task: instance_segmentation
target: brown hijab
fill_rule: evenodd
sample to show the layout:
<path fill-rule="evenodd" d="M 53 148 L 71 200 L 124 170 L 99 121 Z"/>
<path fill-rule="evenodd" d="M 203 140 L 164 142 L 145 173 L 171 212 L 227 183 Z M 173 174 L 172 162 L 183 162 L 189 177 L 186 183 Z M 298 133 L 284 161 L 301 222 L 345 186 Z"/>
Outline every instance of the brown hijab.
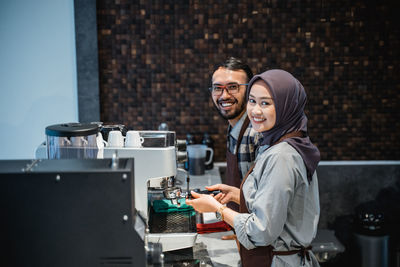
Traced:
<path fill-rule="evenodd" d="M 320 153 L 317 147 L 313 145 L 307 134 L 307 118 L 304 112 L 304 108 L 307 100 L 307 97 L 304 88 L 300 82 L 288 72 L 278 69 L 273 69 L 254 76 L 250 81 L 248 86 L 247 97 L 248 98 L 252 85 L 259 79 L 263 80 L 267 85 L 275 105 L 276 115 L 276 122 L 273 128 L 262 133 L 263 137 L 260 145 L 271 145 L 281 137 L 286 134 L 296 131 L 300 131 L 304 133 L 304 137 L 294 137 L 288 138 L 283 141 L 291 145 L 301 156 L 305 164 L 307 171 L 308 180 L 311 181 L 312 177 L 320 159 Z"/>

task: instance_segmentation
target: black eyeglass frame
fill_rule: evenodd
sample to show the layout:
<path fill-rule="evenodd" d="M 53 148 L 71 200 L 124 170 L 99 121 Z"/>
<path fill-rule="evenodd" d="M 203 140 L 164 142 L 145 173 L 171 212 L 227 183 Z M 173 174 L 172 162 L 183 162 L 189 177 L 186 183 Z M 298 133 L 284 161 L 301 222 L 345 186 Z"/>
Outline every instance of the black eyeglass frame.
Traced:
<path fill-rule="evenodd" d="M 235 94 L 239 92 L 240 86 L 244 85 L 246 86 L 249 84 L 247 83 L 243 84 L 235 83 L 229 83 L 225 85 L 214 85 L 216 86 L 209 87 L 209 90 L 212 95 L 218 96 L 222 95 L 224 90 L 228 90 L 226 91 L 230 94 Z M 230 85 L 237 85 L 237 92 L 235 89 L 235 92 L 232 92 L 226 87 Z M 220 94 L 215 94 L 214 91 L 214 87 L 220 87 L 218 88 L 222 89 Z"/>

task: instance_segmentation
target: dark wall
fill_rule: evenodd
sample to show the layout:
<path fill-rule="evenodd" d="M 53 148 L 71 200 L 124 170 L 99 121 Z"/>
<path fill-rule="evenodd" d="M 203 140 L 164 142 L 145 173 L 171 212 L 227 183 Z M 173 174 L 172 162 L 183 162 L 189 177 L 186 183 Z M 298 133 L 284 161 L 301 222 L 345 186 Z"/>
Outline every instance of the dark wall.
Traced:
<path fill-rule="evenodd" d="M 79 122 L 91 122 L 100 121 L 99 77 L 98 60 L 97 34 L 96 11 L 96 0 L 74 0 L 74 10 L 75 28 L 77 72 Z"/>
<path fill-rule="evenodd" d="M 390 208 L 398 210 L 399 208 L 396 202 L 385 201 L 395 196 L 398 201 L 400 198 L 400 162 L 379 162 L 369 161 L 365 163 L 361 162 L 341 162 L 320 162 L 317 169 L 320 197 L 321 215 L 318 227 L 324 229 L 331 228 L 337 217 L 347 215 L 353 215 L 356 207 L 360 204 L 374 200 L 379 201 Z M 399 217 L 398 213 L 394 214 L 386 214 L 390 217 L 395 215 Z"/>
<path fill-rule="evenodd" d="M 216 142 L 216 160 L 224 161 L 226 123 L 214 109 L 207 90 L 214 64 L 224 60 L 231 55 L 245 59 L 256 73 L 273 68 L 282 68 L 294 74 L 304 85 L 309 99 L 306 111 L 309 119 L 309 134 L 319 148 L 323 160 L 379 160 L 400 159 L 400 142 L 396 141 L 400 127 L 399 105 L 400 101 L 399 48 L 399 29 L 395 15 L 398 5 L 395 0 L 389 1 L 261 1 L 257 0 L 241 1 L 166 1 L 147 1 L 99 0 L 97 6 L 101 121 L 108 123 L 122 123 L 133 129 L 156 129 L 161 122 L 167 122 L 170 129 L 177 132 L 178 137 L 183 138 L 189 132 L 200 135 L 207 130 Z"/>
<path fill-rule="evenodd" d="M 389 236 L 389 266 L 397 266 L 400 244 L 400 232 L 399 228 L 400 220 L 400 207 L 398 204 L 400 200 L 400 165 L 399 161 L 343 161 L 335 162 L 330 161 L 326 162 L 320 162 L 317 168 L 320 198 L 320 218 L 318 226 L 319 229 L 329 229 L 334 230 L 335 235 L 345 247 L 345 252 L 341 254 L 333 261 L 326 265 L 321 264 L 321 266 L 339 266 L 343 267 L 352 266 L 360 266 L 359 261 L 358 250 L 354 242 L 354 232 L 360 231 L 358 216 L 358 211 L 367 210 L 376 216 L 378 214 L 383 215 L 383 223 L 377 224 L 383 229 L 377 230 L 373 228 L 369 228 L 369 234 L 385 235 Z M 375 256 L 373 249 L 368 252 Z"/>

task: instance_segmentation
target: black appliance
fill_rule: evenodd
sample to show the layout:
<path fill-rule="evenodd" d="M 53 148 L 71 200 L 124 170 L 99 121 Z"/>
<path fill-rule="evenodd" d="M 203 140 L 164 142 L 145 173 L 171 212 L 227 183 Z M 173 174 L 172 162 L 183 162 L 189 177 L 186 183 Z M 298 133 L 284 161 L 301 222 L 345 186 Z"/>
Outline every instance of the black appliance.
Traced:
<path fill-rule="evenodd" d="M 385 223 L 385 215 L 382 208 L 375 200 L 360 204 L 356 207 L 355 212 L 356 217 L 354 221 L 354 238 L 356 250 L 356 262 L 360 263 L 360 266 L 365 267 L 373 267 L 377 266 L 384 267 L 389 267 L 389 235 L 388 235 Z"/>
<path fill-rule="evenodd" d="M 81 266 L 146 266 L 146 260 L 144 242 L 134 228 L 135 219 L 134 202 L 134 184 L 133 159 L 121 159 L 117 162 L 107 159 L 62 159 L 58 160 L 0 160 L 0 208 L 1 212 L 0 229 L 0 237 L 2 245 L 0 256 L 2 266 L 56 266 L 60 267 Z"/>

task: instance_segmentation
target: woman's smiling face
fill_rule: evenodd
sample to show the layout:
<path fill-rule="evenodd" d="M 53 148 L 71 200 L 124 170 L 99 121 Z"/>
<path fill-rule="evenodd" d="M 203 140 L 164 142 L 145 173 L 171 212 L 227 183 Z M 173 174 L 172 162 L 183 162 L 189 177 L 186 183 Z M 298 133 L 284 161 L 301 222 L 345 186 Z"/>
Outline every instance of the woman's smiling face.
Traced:
<path fill-rule="evenodd" d="M 275 124 L 276 120 L 276 112 L 274 102 L 267 85 L 264 81 L 258 79 L 252 86 L 250 90 L 249 98 L 247 104 L 247 113 L 254 129 L 258 132 L 262 132 L 267 131 L 273 128 Z"/>

